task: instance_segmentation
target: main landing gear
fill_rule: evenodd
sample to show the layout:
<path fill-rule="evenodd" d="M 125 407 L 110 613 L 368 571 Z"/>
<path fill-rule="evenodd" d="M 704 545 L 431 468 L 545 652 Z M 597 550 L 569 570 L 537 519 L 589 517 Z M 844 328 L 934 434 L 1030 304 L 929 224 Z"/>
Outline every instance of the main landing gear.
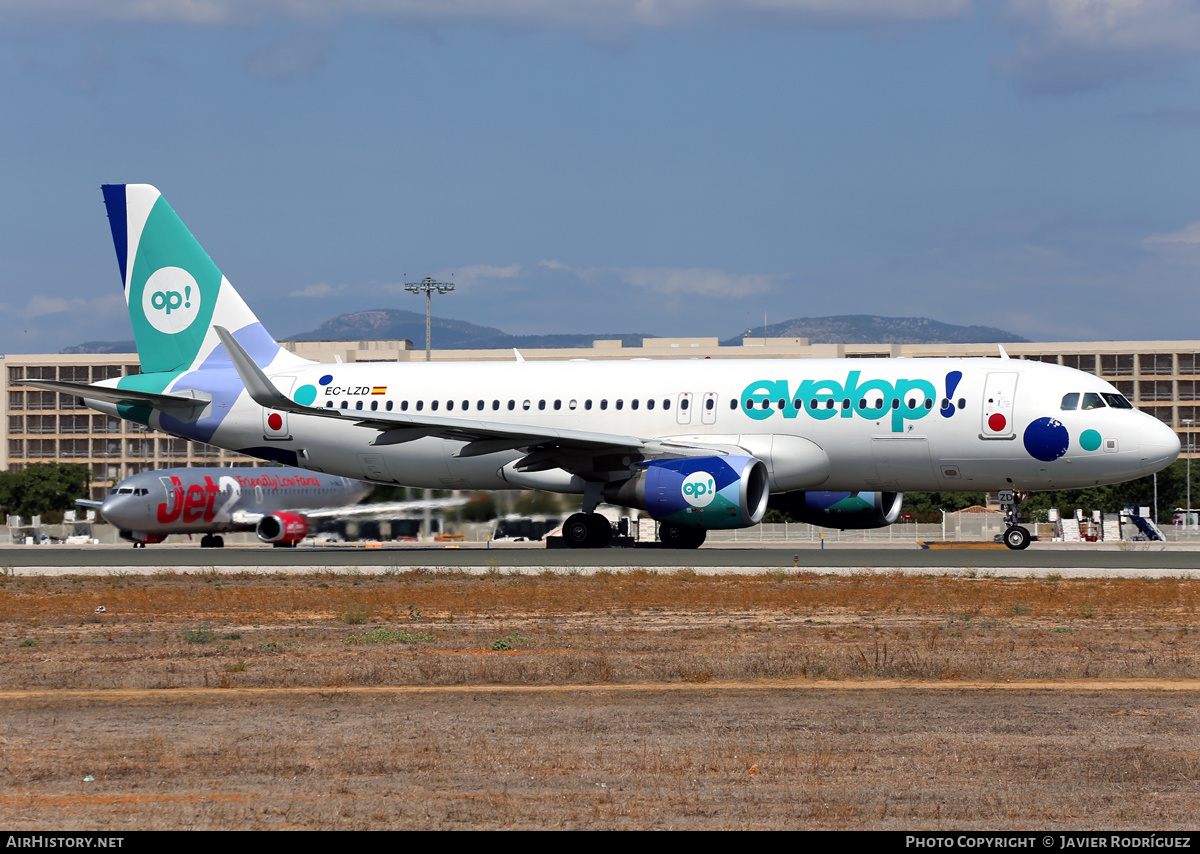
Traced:
<path fill-rule="evenodd" d="M 223 537 L 216 535 L 205 535 L 201 538 L 200 545 L 201 548 L 223 548 L 224 544 Z"/>
<path fill-rule="evenodd" d="M 612 526 L 608 519 L 598 513 L 590 512 L 588 513 L 576 513 L 569 517 L 563 526 L 562 531 L 563 538 L 570 548 L 604 548 L 608 546 L 612 538 Z"/>
<path fill-rule="evenodd" d="M 1005 518 L 1006 528 L 1003 537 L 1004 544 L 1011 550 L 1022 550 L 1028 547 L 1032 539 L 1029 530 L 1017 524 L 1020 506 L 1026 496 L 1011 490 L 1000 490 L 998 498 Z"/>

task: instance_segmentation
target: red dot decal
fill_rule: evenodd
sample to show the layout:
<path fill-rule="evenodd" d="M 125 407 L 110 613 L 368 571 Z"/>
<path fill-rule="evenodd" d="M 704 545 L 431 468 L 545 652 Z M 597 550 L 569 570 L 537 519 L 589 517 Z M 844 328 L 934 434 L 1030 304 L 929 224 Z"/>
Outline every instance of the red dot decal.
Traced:
<path fill-rule="evenodd" d="M 283 425 L 283 420 L 280 414 L 276 413 L 272 413 L 268 417 L 267 421 L 269 426 L 272 431 L 280 431 Z"/>
<path fill-rule="evenodd" d="M 994 413 L 989 417 L 988 422 L 989 429 L 994 432 L 1000 432 L 1004 430 L 1006 425 L 1006 419 L 1001 413 Z"/>

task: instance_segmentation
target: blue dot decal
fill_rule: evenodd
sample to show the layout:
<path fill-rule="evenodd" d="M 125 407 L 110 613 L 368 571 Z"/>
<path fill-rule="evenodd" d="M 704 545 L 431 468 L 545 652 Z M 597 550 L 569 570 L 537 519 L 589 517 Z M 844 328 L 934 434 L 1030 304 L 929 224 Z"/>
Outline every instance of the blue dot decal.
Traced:
<path fill-rule="evenodd" d="M 1047 462 L 1058 459 L 1066 453 L 1070 441 L 1068 431 L 1061 422 L 1052 418 L 1044 417 L 1035 420 L 1029 424 L 1024 433 L 1023 440 L 1027 452 L 1036 459 Z"/>
<path fill-rule="evenodd" d="M 323 386 L 329 385 L 332 381 L 332 375 L 324 375 L 319 379 L 319 384 Z"/>

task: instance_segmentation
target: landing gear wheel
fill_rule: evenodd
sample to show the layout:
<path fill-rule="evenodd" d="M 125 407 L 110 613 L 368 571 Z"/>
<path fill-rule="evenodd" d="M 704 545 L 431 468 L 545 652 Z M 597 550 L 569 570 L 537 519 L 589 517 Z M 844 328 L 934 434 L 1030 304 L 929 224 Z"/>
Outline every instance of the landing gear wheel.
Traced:
<path fill-rule="evenodd" d="M 706 530 L 702 529 L 668 523 L 664 523 L 659 526 L 659 538 L 662 545 L 667 548 L 678 549 L 695 549 L 700 547 L 706 539 Z"/>
<path fill-rule="evenodd" d="M 1004 538 L 1004 543 L 1009 549 L 1016 550 L 1023 550 L 1029 546 L 1031 539 L 1030 533 L 1026 528 L 1016 525 L 1010 527 L 1005 531 Z"/>
<path fill-rule="evenodd" d="M 587 522 L 589 529 L 589 537 L 588 548 L 607 548 L 611 541 L 613 535 L 611 522 L 602 515 L 597 513 L 587 514 Z"/>
<path fill-rule="evenodd" d="M 612 538 L 612 526 L 606 517 L 596 513 L 576 513 L 569 517 L 562 527 L 562 536 L 570 548 L 603 548 L 607 547 Z"/>
<path fill-rule="evenodd" d="M 577 513 L 570 516 L 563 525 L 562 535 L 569 548 L 588 548 L 590 536 L 590 527 L 588 521 L 588 514 Z"/>
<path fill-rule="evenodd" d="M 219 535 L 215 535 L 213 538 L 213 547 L 218 548 L 223 548 L 224 544 L 223 537 Z"/>
<path fill-rule="evenodd" d="M 214 537 L 210 535 L 205 535 L 201 537 L 200 546 L 202 548 L 210 548 L 215 547 Z"/>

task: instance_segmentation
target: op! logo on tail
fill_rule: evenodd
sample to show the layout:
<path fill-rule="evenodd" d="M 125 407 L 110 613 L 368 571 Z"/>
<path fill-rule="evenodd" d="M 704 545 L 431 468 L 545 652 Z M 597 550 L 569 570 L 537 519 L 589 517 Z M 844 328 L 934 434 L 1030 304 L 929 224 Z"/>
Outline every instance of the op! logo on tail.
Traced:
<path fill-rule="evenodd" d="M 142 310 L 149 323 L 158 331 L 168 334 L 181 332 L 188 328 L 197 317 L 201 302 L 200 288 L 190 273 L 180 267 L 164 267 L 155 271 L 146 282 L 142 294 Z"/>

